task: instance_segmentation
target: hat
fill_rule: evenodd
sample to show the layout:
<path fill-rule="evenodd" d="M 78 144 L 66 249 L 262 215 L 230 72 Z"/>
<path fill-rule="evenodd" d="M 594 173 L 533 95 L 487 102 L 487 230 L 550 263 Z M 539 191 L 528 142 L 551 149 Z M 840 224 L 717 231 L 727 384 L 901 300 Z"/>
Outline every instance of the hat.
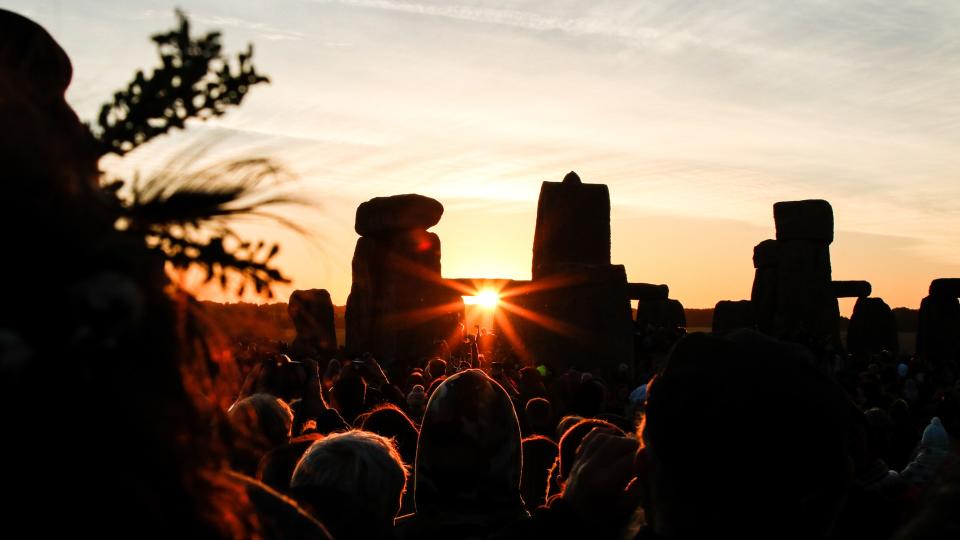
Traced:
<path fill-rule="evenodd" d="M 629 394 L 628 398 L 630 402 L 634 404 L 638 403 L 642 403 L 646 401 L 647 387 L 647 383 L 641 385 L 635 389 Z"/>
<path fill-rule="evenodd" d="M 407 402 L 410 407 L 419 408 L 424 406 L 426 401 L 426 396 L 424 388 L 422 384 L 415 384 L 407 396 Z"/>
<path fill-rule="evenodd" d="M 944 428 L 939 417 L 933 417 L 930 423 L 924 430 L 921 441 L 921 446 L 934 449 L 949 450 L 949 438 L 948 434 Z"/>

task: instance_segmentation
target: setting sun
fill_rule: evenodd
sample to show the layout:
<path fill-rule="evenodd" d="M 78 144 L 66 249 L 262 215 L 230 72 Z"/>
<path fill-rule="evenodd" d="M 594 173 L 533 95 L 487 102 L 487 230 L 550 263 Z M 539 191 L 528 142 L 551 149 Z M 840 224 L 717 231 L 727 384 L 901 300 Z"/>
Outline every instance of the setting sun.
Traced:
<path fill-rule="evenodd" d="M 476 305 L 488 310 L 492 310 L 498 305 L 500 298 L 499 294 L 495 291 L 491 290 L 483 290 L 472 296 L 463 296 L 464 304 L 467 305 Z"/>

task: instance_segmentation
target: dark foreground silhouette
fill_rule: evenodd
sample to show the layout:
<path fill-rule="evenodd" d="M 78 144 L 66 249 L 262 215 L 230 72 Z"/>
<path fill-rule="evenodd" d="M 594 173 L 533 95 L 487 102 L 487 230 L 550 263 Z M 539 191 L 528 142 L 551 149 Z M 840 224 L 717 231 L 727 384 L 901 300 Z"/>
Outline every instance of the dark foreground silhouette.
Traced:
<path fill-rule="evenodd" d="M 387 374 L 374 356 L 329 352 L 319 340 L 302 339 L 285 353 L 248 350 L 252 362 L 241 372 L 193 299 L 173 288 L 164 271 L 165 255 L 117 222 L 122 214 L 100 186 L 96 161 L 103 149 L 63 100 L 72 70 L 66 54 L 41 27 L 22 17 L 0 9 L 0 214 L 7 256 L 0 268 L 5 295 L 0 314 L 0 384 L 6 493 L 2 526 L 6 537 L 71 536 L 177 538 L 956 538 L 960 530 L 960 482 L 955 435 L 960 432 L 960 395 L 955 358 L 905 357 L 886 351 L 852 354 L 780 341 L 751 330 L 686 335 L 674 324 L 645 329 L 644 349 L 654 360 L 646 370 L 566 368 L 551 371 L 548 359 L 496 357 L 496 333 L 480 332 L 447 345 Z"/>

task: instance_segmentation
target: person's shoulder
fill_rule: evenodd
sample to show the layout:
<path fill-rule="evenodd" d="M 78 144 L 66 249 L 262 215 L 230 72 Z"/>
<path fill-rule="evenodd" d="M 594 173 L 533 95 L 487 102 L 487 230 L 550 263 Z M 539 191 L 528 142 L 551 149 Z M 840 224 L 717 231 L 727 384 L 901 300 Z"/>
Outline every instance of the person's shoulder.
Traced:
<path fill-rule="evenodd" d="M 321 522 L 312 517 L 295 502 L 255 479 L 233 471 L 228 471 L 223 474 L 226 480 L 245 490 L 259 519 L 261 537 L 268 540 L 333 540 L 332 536 Z"/>

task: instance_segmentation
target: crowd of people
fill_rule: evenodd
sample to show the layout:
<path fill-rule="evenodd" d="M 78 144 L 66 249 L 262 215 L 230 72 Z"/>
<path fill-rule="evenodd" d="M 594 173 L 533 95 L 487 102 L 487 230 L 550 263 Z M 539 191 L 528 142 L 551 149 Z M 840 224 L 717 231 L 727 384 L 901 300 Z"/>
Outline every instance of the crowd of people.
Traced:
<path fill-rule="evenodd" d="M 827 363 L 802 346 L 779 341 L 745 329 L 726 335 L 676 333 L 663 364 L 655 373 L 569 369 L 555 374 L 545 367 L 487 362 L 482 355 L 426 358 L 394 382 L 374 358 L 333 358 L 322 367 L 312 359 L 275 354 L 249 372 L 242 395 L 227 413 L 239 436 L 232 453 L 233 468 L 289 496 L 325 524 L 336 538 L 702 538 L 706 537 L 869 538 L 917 537 L 922 531 L 957 531 L 956 515 L 935 505 L 957 504 L 957 453 L 949 433 L 960 430 L 960 387 L 936 366 L 886 353 L 867 357 L 835 356 Z"/>
<path fill-rule="evenodd" d="M 265 352 L 245 374 L 207 326 L 197 302 L 171 285 L 163 258 L 118 223 L 121 216 L 104 193 L 90 134 L 63 98 L 73 72 L 69 59 L 48 33 L 27 18 L 0 9 L 0 160 L 6 197 L 0 198 L 0 225 L 8 258 L 0 268 L 5 295 L 0 308 L 0 416 L 4 437 L 3 537 L 271 538 L 286 539 L 619 538 L 660 539 L 717 538 L 960 538 L 960 469 L 957 464 L 960 403 L 956 359 L 923 360 L 884 354 L 864 358 L 815 352 L 744 329 L 724 335 L 689 334 L 670 328 L 638 339 L 646 368 L 592 369 L 589 357 L 579 369 L 550 369 L 550 358 L 523 365 L 483 358 L 470 347 L 469 360 L 442 353 L 388 376 L 378 359 L 368 355 L 315 358 Z"/>

